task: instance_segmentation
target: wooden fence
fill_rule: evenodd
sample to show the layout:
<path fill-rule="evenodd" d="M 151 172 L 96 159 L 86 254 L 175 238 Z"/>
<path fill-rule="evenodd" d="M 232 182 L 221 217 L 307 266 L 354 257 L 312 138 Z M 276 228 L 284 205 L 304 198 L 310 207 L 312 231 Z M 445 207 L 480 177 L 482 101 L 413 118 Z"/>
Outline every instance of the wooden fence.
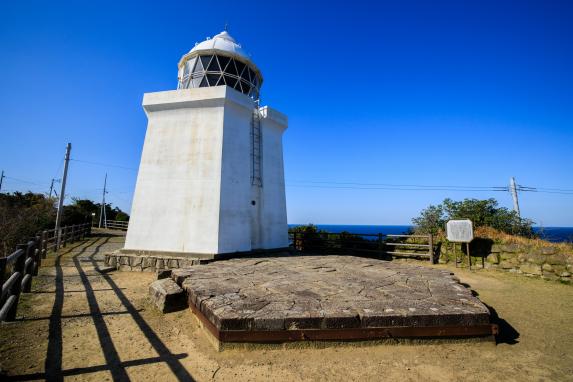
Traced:
<path fill-rule="evenodd" d="M 119 230 L 127 231 L 129 222 L 127 221 L 109 220 L 105 220 L 102 228 L 112 229 Z M 94 223 L 93 227 L 98 227 L 99 225 L 98 223 Z"/>
<path fill-rule="evenodd" d="M 432 263 L 435 263 L 435 253 L 432 235 L 404 235 L 377 234 L 345 233 L 303 232 L 297 232 L 292 229 L 289 233 L 289 239 L 290 243 L 296 250 L 308 252 L 317 252 L 322 253 L 327 252 L 336 253 L 340 252 L 349 253 L 365 253 L 376 254 L 384 256 L 426 258 Z"/>
<path fill-rule="evenodd" d="M 0 285 L 2 286 L 0 300 L 0 322 L 5 321 L 13 321 L 16 316 L 17 307 L 19 299 L 21 293 L 28 293 L 31 289 L 32 277 L 37 275 L 42 259 L 46 258 L 47 252 L 51 250 L 56 252 L 59 247 L 64 247 L 69 243 L 81 239 L 90 234 L 91 227 L 89 223 L 75 225 L 62 227 L 59 238 L 54 229 L 43 231 L 25 244 L 18 245 L 16 251 L 6 257 L 0 258 Z M 7 271 L 11 265 L 11 271 Z"/>

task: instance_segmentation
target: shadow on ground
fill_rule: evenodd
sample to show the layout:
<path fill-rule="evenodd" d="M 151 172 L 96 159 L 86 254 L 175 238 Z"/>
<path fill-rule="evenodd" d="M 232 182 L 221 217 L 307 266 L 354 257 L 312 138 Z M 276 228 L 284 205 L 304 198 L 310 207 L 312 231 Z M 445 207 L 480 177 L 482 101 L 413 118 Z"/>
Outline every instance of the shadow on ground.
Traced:
<path fill-rule="evenodd" d="M 512 345 L 519 343 L 518 339 L 520 335 L 518 331 L 508 322 L 504 319 L 500 317 L 497 312 L 493 307 L 489 305 L 484 303 L 490 312 L 490 320 L 492 324 L 498 325 L 499 334 L 496 337 L 496 344 L 502 343 Z M 474 297 L 479 297 L 479 293 L 471 288 L 470 284 L 464 283 L 459 283 L 469 289 Z"/>
<path fill-rule="evenodd" d="M 180 362 L 181 358 L 186 358 L 188 354 L 173 354 L 169 350 L 131 302 L 122 290 L 111 277 L 109 268 L 100 268 L 98 263 L 102 263 L 96 257 L 115 235 L 108 233 L 94 235 L 89 239 L 66 249 L 62 254 L 57 255 L 55 262 L 55 297 L 49 321 L 49 334 L 47 352 L 44 368 L 45 372 L 10 376 L 2 376 L 4 380 L 21 381 L 43 379 L 50 381 L 63 381 L 64 377 L 77 376 L 100 371 L 110 371 L 113 381 L 129 381 L 130 378 L 125 368 L 149 364 L 165 363 L 179 381 L 193 381 L 194 379 Z M 62 369 L 63 336 L 62 329 L 62 318 L 90 317 L 93 321 L 106 364 L 68 369 Z M 121 360 L 105 320 L 104 316 L 126 314 L 130 315 L 138 328 L 158 355 L 157 357 L 144 358 L 125 361 Z M 86 294 L 89 312 L 71 316 L 62 316 L 65 294 L 82 292 Z M 125 310 L 124 312 L 102 312 L 95 292 L 103 291 L 112 291 L 118 299 Z M 64 277 L 63 262 L 73 264 L 77 273 L 84 290 L 65 290 L 66 277 Z M 107 283 L 106 288 L 95 288 L 91 285 L 96 278 Z M 86 264 L 93 267 L 93 272 L 87 272 L 82 264 Z M 28 321 L 24 318 L 19 321 Z"/>

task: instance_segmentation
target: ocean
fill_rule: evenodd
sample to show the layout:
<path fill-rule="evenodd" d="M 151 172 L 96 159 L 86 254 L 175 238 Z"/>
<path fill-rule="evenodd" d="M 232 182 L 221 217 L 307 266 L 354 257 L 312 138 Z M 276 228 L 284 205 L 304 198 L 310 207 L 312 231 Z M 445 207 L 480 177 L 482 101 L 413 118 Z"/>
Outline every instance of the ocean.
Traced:
<path fill-rule="evenodd" d="M 351 233 L 374 234 L 380 233 L 387 234 L 399 234 L 406 233 L 414 226 L 408 225 L 329 225 L 317 224 L 316 226 L 320 229 L 328 231 L 328 232 L 337 233 L 344 231 Z M 540 236 L 541 238 L 551 242 L 573 242 L 573 227 L 534 227 L 534 232 Z M 300 224 L 289 224 L 289 228 L 298 226 Z"/>

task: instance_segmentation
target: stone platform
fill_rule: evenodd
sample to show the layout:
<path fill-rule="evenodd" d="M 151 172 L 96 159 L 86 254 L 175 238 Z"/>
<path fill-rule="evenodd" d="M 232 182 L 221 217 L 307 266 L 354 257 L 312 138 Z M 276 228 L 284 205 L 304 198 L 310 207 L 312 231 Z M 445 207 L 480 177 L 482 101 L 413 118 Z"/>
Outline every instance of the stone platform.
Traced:
<path fill-rule="evenodd" d="M 490 311 L 449 271 L 395 262 L 349 256 L 286 256 L 280 257 L 231 259 L 172 271 L 172 279 L 186 291 L 190 307 L 209 332 L 221 342 L 276 342 L 300 340 L 357 340 L 379 338 L 492 336 L 497 330 L 490 322 Z"/>

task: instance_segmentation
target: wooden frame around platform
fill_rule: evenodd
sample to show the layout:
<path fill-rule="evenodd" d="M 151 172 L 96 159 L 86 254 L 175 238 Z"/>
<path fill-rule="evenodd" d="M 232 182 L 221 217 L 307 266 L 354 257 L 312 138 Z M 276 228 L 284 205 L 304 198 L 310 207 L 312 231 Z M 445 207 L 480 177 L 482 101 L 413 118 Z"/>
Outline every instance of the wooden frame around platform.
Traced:
<path fill-rule="evenodd" d="M 390 327 L 368 328 L 322 329 L 274 330 L 270 331 L 260 330 L 251 331 L 247 330 L 220 330 L 194 305 L 190 304 L 191 310 L 201 323 L 214 338 L 223 343 L 268 343 L 300 341 L 324 341 L 367 340 L 397 338 L 451 338 L 484 337 L 498 334 L 498 326 L 494 324 L 487 324 L 467 326 L 442 326 L 420 327 Z"/>

